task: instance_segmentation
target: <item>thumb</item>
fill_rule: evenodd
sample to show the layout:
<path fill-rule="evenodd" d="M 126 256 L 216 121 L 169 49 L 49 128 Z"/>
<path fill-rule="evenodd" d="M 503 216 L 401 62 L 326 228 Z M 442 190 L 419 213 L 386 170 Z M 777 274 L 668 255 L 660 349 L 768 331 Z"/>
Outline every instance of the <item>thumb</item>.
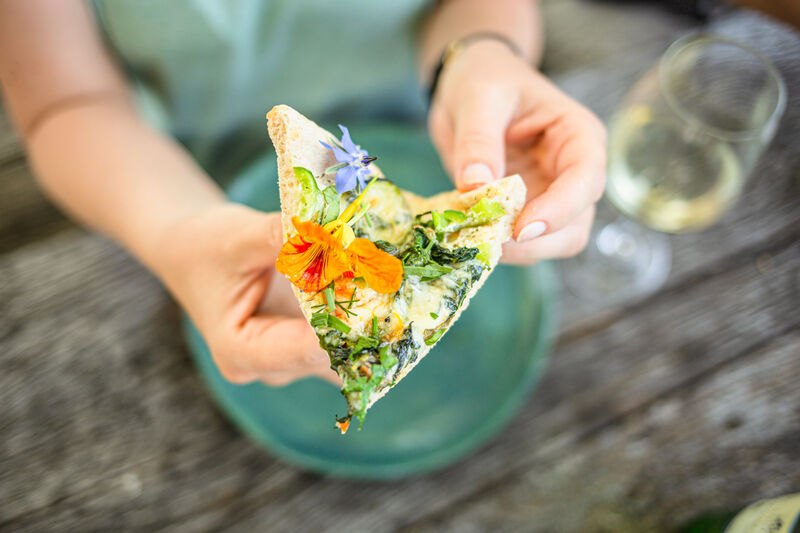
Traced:
<path fill-rule="evenodd" d="M 482 87 L 475 90 L 466 98 L 466 102 L 456 113 L 454 123 L 454 177 L 457 188 L 461 190 L 470 190 L 502 177 L 505 171 L 505 133 L 513 112 L 513 100 L 499 91 Z"/>
<path fill-rule="evenodd" d="M 248 270 L 252 268 L 262 268 L 273 264 L 283 243 L 283 227 L 280 213 L 265 213 L 245 207 L 236 221 L 236 227 L 232 229 L 237 233 L 240 240 L 237 246 L 235 246 L 236 260 L 244 269 Z"/>

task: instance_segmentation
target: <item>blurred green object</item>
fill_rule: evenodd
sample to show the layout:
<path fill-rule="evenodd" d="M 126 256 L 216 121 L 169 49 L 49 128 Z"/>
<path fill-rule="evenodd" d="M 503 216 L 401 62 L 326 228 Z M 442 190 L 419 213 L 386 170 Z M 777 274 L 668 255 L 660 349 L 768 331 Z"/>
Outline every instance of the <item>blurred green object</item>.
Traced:
<path fill-rule="evenodd" d="M 466 311 L 441 342 L 400 384 L 371 409 L 361 430 L 354 427 L 343 437 L 334 427 L 334 416 L 346 413 L 345 401 L 335 387 L 318 379 L 307 379 L 279 389 L 261 384 L 235 385 L 224 380 L 217 370 L 202 339 L 189 320 L 185 318 L 185 335 L 199 368 L 223 409 L 248 435 L 281 458 L 311 470 L 339 476 L 359 478 L 395 478 L 443 467 L 460 459 L 502 429 L 514 415 L 542 371 L 556 325 L 556 281 L 551 265 L 544 263 L 531 268 L 498 267 Z M 349 125 L 354 139 L 378 159 L 377 164 L 398 186 L 427 195 L 452 188 L 423 129 L 418 126 L 390 126 Z M 279 210 L 274 155 L 256 161 L 228 188 L 231 199 L 264 210 Z"/>
<path fill-rule="evenodd" d="M 796 493 L 757 501 L 738 511 L 718 512 L 705 515 L 680 528 L 680 533 L 755 533 L 759 532 L 772 533 L 800 533 L 800 493 Z"/>
<path fill-rule="evenodd" d="M 434 6 L 429 0 L 366 2 L 362 0 L 168 0 L 91 0 L 107 46 L 133 82 L 143 115 L 182 142 L 210 175 L 217 181 L 227 182 L 228 177 L 242 168 L 239 161 L 257 156 L 265 145 L 264 114 L 273 104 L 286 104 L 317 120 L 341 121 L 372 120 L 426 120 L 426 104 L 417 79 L 417 54 L 419 27 L 427 10 Z"/>

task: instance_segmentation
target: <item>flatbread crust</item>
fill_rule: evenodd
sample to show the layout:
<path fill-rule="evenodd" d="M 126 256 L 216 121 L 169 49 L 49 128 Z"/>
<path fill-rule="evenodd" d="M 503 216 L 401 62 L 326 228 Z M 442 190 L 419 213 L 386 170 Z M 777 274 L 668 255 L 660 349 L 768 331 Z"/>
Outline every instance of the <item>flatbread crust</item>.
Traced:
<path fill-rule="evenodd" d="M 325 170 L 336 163 L 334 155 L 320 144 L 321 140 L 327 141 L 336 137 L 289 106 L 279 105 L 272 108 L 267 115 L 269 134 L 277 153 L 278 173 L 284 241 L 296 233 L 291 221 L 292 216 L 300 212 L 302 190 L 293 170 L 296 166 L 305 167 L 315 176 L 320 190 L 334 184 L 333 174 L 323 175 Z M 490 248 L 488 260 L 489 265 L 470 289 L 463 303 L 450 322 L 450 327 L 460 316 L 474 295 L 482 286 L 498 262 L 502 253 L 502 244 L 511 238 L 515 221 L 525 202 L 526 188 L 520 176 L 513 175 L 468 192 L 450 191 L 427 198 L 403 191 L 414 215 L 429 211 L 451 209 L 465 211 L 483 197 L 495 200 L 503 206 L 506 214 L 492 223 L 472 228 L 463 229 L 455 240 L 448 242 L 455 247 L 474 246 L 478 243 L 488 243 Z M 438 342 L 430 346 L 423 344 L 417 352 L 417 358 L 400 371 L 395 380 L 395 385 L 413 369 Z M 312 303 L 303 298 L 303 293 L 297 287 L 292 286 L 303 313 L 309 321 L 313 312 Z M 368 400 L 369 407 L 387 393 L 391 387 L 387 387 L 373 393 Z M 374 162 L 371 166 L 374 175 L 384 176 Z"/>

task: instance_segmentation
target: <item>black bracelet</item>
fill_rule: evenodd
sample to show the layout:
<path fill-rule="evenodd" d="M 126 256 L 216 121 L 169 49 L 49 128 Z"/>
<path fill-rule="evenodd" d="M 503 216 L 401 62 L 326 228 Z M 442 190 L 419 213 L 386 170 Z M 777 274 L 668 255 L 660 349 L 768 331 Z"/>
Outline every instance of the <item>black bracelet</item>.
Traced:
<path fill-rule="evenodd" d="M 524 55 L 520 48 L 509 38 L 502 34 L 494 32 L 476 32 L 450 42 L 445 48 L 433 73 L 432 79 L 427 92 L 428 100 L 428 106 L 432 102 L 441 74 L 448 60 L 465 48 L 469 44 L 481 40 L 493 40 L 501 43 L 505 45 L 516 55 L 521 57 Z"/>

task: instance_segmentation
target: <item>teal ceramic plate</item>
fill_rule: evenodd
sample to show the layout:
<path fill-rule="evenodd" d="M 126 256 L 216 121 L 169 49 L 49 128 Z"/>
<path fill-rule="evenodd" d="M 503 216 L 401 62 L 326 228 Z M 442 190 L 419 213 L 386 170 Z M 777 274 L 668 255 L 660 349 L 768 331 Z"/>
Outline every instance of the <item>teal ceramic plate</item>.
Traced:
<path fill-rule="evenodd" d="M 223 409 L 246 433 L 275 454 L 304 468 L 335 475 L 364 478 L 394 478 L 443 467 L 461 458 L 502 429 L 519 408 L 542 369 L 555 326 L 555 277 L 548 263 L 529 268 L 498 267 L 458 321 L 418 367 L 370 410 L 361 431 L 354 425 L 344 437 L 333 426 L 335 416 L 346 413 L 345 402 L 335 387 L 318 379 L 308 379 L 283 387 L 270 387 L 260 384 L 234 385 L 224 380 L 215 368 L 205 343 L 187 318 L 184 323 L 186 339 L 202 373 Z M 400 186 L 426 195 L 451 188 L 424 133 L 415 128 L 352 127 L 353 137 L 379 159 L 377 164 Z M 262 210 L 278 209 L 274 157 L 270 155 L 249 168 L 228 190 L 231 198 Z"/>

